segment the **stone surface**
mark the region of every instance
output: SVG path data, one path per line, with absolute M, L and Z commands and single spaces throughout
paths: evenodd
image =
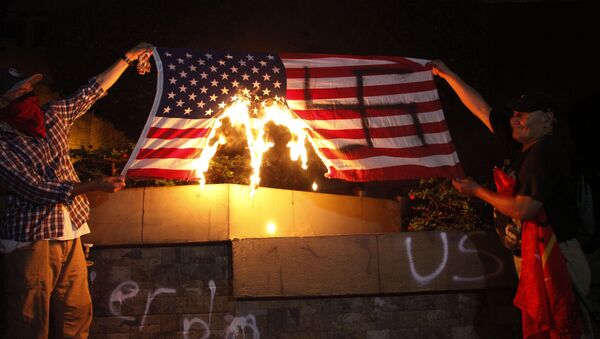
M 163 187 L 149 187 L 145 189 L 144 202 L 143 233 L 143 243 L 150 244 L 179 243 L 221 241 L 228 239 L 229 232 L 228 228 L 229 224 L 228 216 L 229 210 L 229 185 L 207 185 L 203 187 L 196 185 L 187 185 L 183 186 Z
M 91 205 L 90 224 L 93 232 L 84 239 L 99 246 L 153 244 L 170 244 L 224 241 L 234 239 L 257 238 L 322 236 L 368 234 L 398 231 L 400 220 L 398 205 L 390 200 L 266 188 L 259 188 L 252 196 L 248 186 L 227 184 L 201 186 L 195 185 L 137 188 L 127 188 L 115 194 L 100 193 L 96 192 L 89 194 Z
M 516 278 L 512 262 L 507 253 L 500 245 L 495 234 L 483 232 L 473 232 L 469 233 L 452 231 L 446 232 L 407 232 L 378 235 L 379 261 L 381 276 L 381 293 L 398 293 L 404 291 L 416 292 L 421 291 L 432 291 L 444 289 L 451 290 L 463 290 L 487 288 L 509 288 L 515 286 Z
M 230 228 L 229 239 L 249 238 L 274 237 L 290 236 L 294 233 L 293 226 L 294 217 L 292 199 L 292 191 L 288 190 L 274 189 L 261 187 L 256 190 L 252 197 L 248 186 L 238 185 L 230 185 L 230 199 L 229 203 L 230 223 Z M 267 225 L 273 225 L 271 229 Z
M 298 238 L 244 239 L 232 241 L 234 292 L 235 297 L 251 297 L 340 295 L 419 292 L 449 290 L 465 290 L 489 288 L 510 288 L 515 286 L 516 280 L 512 263 L 505 250 L 498 245 L 496 235 L 490 232 L 444 232 L 396 233 L 372 235 L 338 236 Z M 415 306 L 423 308 L 431 303 L 427 299 Z
M 91 333 L 91 338 L 199 338 L 205 336 L 212 338 L 338 338 L 520 338 L 520 312 L 511 305 L 515 288 L 490 288 L 459 291 L 453 290 L 413 293 L 377 293 L 370 295 L 359 295 L 270 298 L 234 298 L 231 253 L 228 243 L 124 248 L 93 248 L 90 255 L 95 264 L 90 267 L 90 283 L 94 305 L 94 317 Z M 317 255 L 340 249 L 327 241 L 320 245 L 329 248 L 323 253 L 320 246 L 296 239 L 296 244 L 283 242 L 278 245 L 292 249 L 308 245 Z M 299 272 L 311 273 L 296 260 L 291 265 Z M 349 248 L 357 247 L 350 236 L 340 238 L 350 243 Z M 326 274 L 315 275 L 314 280 L 327 280 Z M 190 269 L 191 265 L 207 268 Z
M 378 283 L 377 245 L 375 236 L 345 236 L 337 237 L 286 238 L 266 239 L 249 239 L 233 241 L 232 248 L 233 252 L 234 294 L 239 297 L 296 296 L 334 295 L 345 294 L 370 294 L 377 293 L 379 288 Z
M 98 245 L 138 245 L 142 244 L 143 202 L 144 188 L 128 188 L 112 194 L 101 192 L 92 192 L 86 194 L 90 201 L 90 219 L 88 223 L 92 232 L 82 238 L 84 242 L 91 243 Z

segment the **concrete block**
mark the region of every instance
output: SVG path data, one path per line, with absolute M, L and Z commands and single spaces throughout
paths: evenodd
M 245 238 L 280 237 L 284 237 L 293 236 L 294 232 L 293 225 L 293 208 L 292 191 L 286 190 L 267 188 L 262 187 L 257 189 L 252 197 L 250 194 L 250 190 L 249 186 L 237 185 L 229 185 L 230 189 L 229 211 L 231 215 L 229 219 L 230 223 L 229 235 L 230 239 Z
M 225 241 L 230 239 L 374 234 L 399 230 L 399 210 L 394 202 L 390 200 L 266 188 L 258 188 L 252 197 L 249 186 L 226 184 L 201 186 L 194 185 L 127 189 L 113 195 L 102 193 L 89 194 L 92 199 L 92 222 L 101 225 L 104 232 L 90 239 L 103 245 L 136 244 L 160 244 Z
M 369 294 L 377 293 L 379 289 L 379 269 L 377 263 L 377 245 L 375 236 L 338 236 L 330 237 L 255 239 L 234 240 L 232 244 L 234 297 L 302 296 Z
M 322 236 L 352 234 L 361 234 L 378 233 L 380 230 L 379 226 L 369 231 L 364 227 L 365 224 L 362 219 L 362 200 L 365 198 L 330 194 L 308 192 L 294 191 L 294 223 L 296 231 L 294 236 Z
M 143 244 L 152 244 L 183 243 L 194 242 L 222 241 L 228 239 L 228 185 L 207 185 L 203 187 L 196 185 L 187 185 L 185 186 L 159 187 L 150 187 L 146 188 L 144 199 L 143 232 Z
M 82 238 L 84 242 L 96 245 L 137 245 L 142 244 L 142 213 L 144 188 L 127 188 L 116 193 L 94 192 L 86 194 L 90 202 L 90 214 L 89 225 L 92 232 Z
M 363 227 L 367 230 L 366 234 L 370 234 L 378 232 L 399 232 L 401 229 L 401 212 L 399 204 L 395 201 L 388 199 L 379 199 L 363 197 L 361 200 L 361 207 L 362 213 L 361 218 L 363 223 Z

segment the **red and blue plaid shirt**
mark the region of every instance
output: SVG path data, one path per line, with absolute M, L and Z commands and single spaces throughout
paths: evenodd
M 27 136 L 5 125 L 0 126 L 0 185 L 6 192 L 4 197 L 5 207 L 4 217 L 0 225 L 0 239 L 20 241 L 31 241 L 56 238 L 62 236 L 64 219 L 61 203 L 67 207 L 73 226 L 78 228 L 87 221 L 89 214 L 89 203 L 85 195 L 78 195 L 74 199 L 70 199 L 74 184 L 80 181 L 70 161 L 68 142 L 69 133 L 75 119 L 84 114 L 105 92 L 94 78 L 76 92 L 73 96 L 48 103 L 43 108 L 47 138 L 43 138 Z

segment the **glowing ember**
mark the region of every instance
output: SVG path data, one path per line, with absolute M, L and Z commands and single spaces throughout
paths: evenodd
M 313 182 L 312 186 L 312 190 L 315 191 L 317 191 L 318 187 L 317 183 L 315 182 Z
M 231 126 L 245 129 L 246 140 L 250 154 L 252 171 L 250 181 L 251 195 L 253 195 L 260 182 L 260 169 L 264 153 L 275 145 L 265 135 L 265 126 L 270 122 L 287 128 L 291 135 L 291 139 L 287 146 L 290 150 L 290 158 L 294 161 L 300 159 L 302 168 L 307 170 L 307 150 L 304 143 L 308 140 L 312 145 L 312 141 L 307 132 L 308 126 L 301 120 L 296 118 L 293 112 L 284 104 L 278 101 L 265 101 L 259 104 L 255 103 L 247 96 L 234 95 L 232 99 L 232 104 L 225 108 L 220 115 L 216 118 L 199 158 L 195 160 L 195 167 L 202 186 L 206 183 L 204 174 L 208 169 L 210 161 L 220 145 L 226 144 L 226 140 L 220 129 L 225 118 L 229 119 Z
M 267 233 L 271 235 L 275 234 L 277 230 L 277 228 L 275 224 L 271 222 L 267 224 L 266 229 Z

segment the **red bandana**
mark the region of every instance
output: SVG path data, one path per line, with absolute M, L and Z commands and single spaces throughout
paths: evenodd
M 17 130 L 28 135 L 38 137 L 46 138 L 46 133 L 43 113 L 39 104 L 39 98 L 35 95 L 31 93 L 12 101 L 8 106 L 0 110 L 0 120 L 4 121 Z

